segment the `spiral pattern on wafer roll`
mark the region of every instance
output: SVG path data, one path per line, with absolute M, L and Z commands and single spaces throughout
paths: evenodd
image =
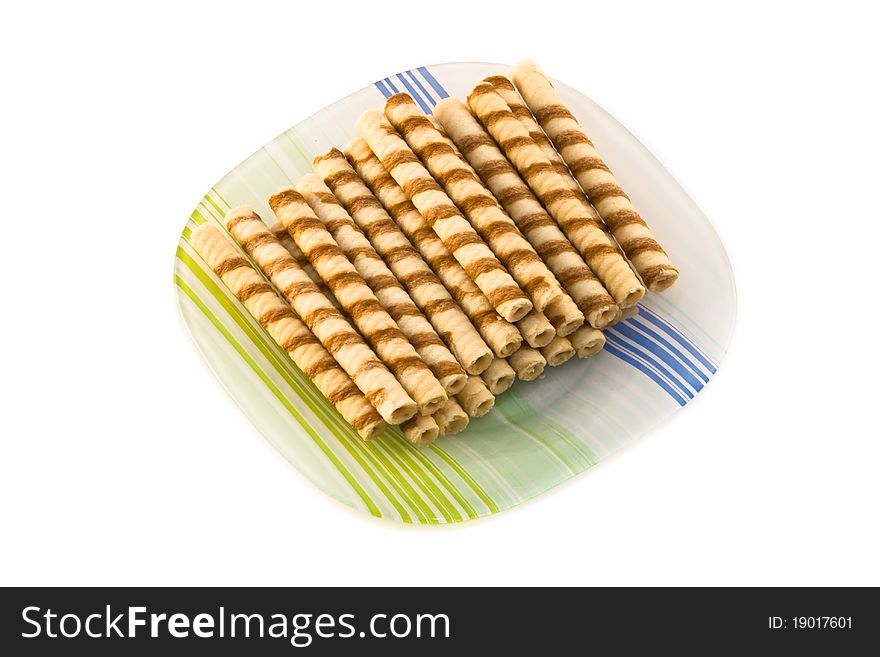
M 276 215 L 366 339 L 392 372 L 409 395 L 415 400 L 422 415 L 431 415 L 448 397 L 443 388 L 400 329 L 379 301 L 358 271 L 347 258 L 330 233 L 299 192 L 293 188 L 284 188 L 269 199 L 270 206 Z
M 335 359 L 247 260 L 242 257 L 217 228 L 209 224 L 203 224 L 193 231 L 191 242 L 198 253 L 276 342 L 280 346 L 363 439 L 368 440 L 379 434 L 386 426 L 381 416 Z
M 516 327 L 501 317 L 407 197 L 363 139 L 357 139 L 351 143 L 346 151 L 346 157 L 404 234 L 417 249 L 467 316 L 496 356 L 505 357 L 518 349 L 522 341 L 522 337 Z
M 621 308 L 633 305 L 644 295 L 645 289 L 598 221 L 591 215 L 587 205 L 570 190 L 565 188 L 562 178 L 490 83 L 480 83 L 468 97 L 468 104 L 549 212 L 556 220 L 572 243 L 577 247 L 584 259 Z
M 500 315 L 509 321 L 515 321 L 532 309 L 532 303 L 494 254 L 402 138 L 380 112 L 368 111 L 361 116 L 356 125 L 372 150 L 455 258 L 489 300 Z
M 388 98 L 385 108 L 386 116 L 434 177 L 445 189 L 447 193 L 529 296 L 536 310 L 543 311 L 550 302 L 565 294 L 552 274 L 531 245 L 485 187 L 469 165 L 464 163 L 456 148 L 448 142 L 419 108 L 409 95 L 401 93 Z
M 406 288 L 412 300 L 425 315 L 466 371 L 471 374 L 480 374 L 492 362 L 492 352 L 470 321 L 431 269 L 358 174 L 339 150 L 334 149 L 314 160 L 314 169 L 342 204 L 396 277 Z
M 549 80 L 532 61 L 518 63 L 512 70 L 512 77 L 529 108 L 559 153 L 649 289 L 659 291 L 666 289 L 677 280 L 678 272 L 604 161 L 578 122 L 565 105 Z
M 380 302 L 449 395 L 458 393 L 466 382 L 466 375 L 461 366 L 376 251 L 373 246 L 335 196 L 319 176 L 310 173 L 299 180 L 297 188 L 326 227 L 345 255 L 354 266 Z

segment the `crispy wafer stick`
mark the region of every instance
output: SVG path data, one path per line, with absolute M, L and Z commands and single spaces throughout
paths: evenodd
M 291 358 L 363 439 L 368 440 L 379 434 L 386 425 L 381 416 L 325 348 L 254 268 L 213 225 L 205 223 L 192 232 L 191 243 L 197 252 L 265 329 L 276 343 L 289 354 Z
M 582 359 L 593 355 L 601 351 L 605 344 L 606 340 L 602 332 L 589 326 L 585 326 L 580 329 L 568 337 L 568 338 L 575 350 L 578 357 Z
M 569 339 L 561 336 L 556 335 L 550 343 L 541 349 L 541 353 L 546 360 L 548 365 L 554 367 L 563 364 L 576 354 L 575 350 Z
M 271 197 L 268 202 L 273 211 L 367 340 L 397 378 L 404 389 L 416 401 L 421 415 L 430 415 L 445 402 L 448 397 L 439 382 L 371 290 L 301 194 L 292 188 L 285 188 Z
M 516 327 L 502 318 L 424 219 L 394 179 L 388 173 L 363 139 L 357 139 L 351 143 L 346 151 L 347 158 L 405 235 L 417 249 L 467 316 L 497 357 L 505 357 L 520 347 L 523 338 Z
M 488 413 L 494 406 L 495 402 L 495 398 L 481 378 L 476 376 L 469 376 L 468 382 L 465 387 L 456 397 L 456 399 L 470 417 L 480 417 Z
M 458 402 L 454 399 L 450 398 L 432 417 L 439 426 L 439 434 L 442 436 L 453 435 L 461 432 L 469 425 L 469 419 L 467 414 Z
M 663 291 L 677 280 L 679 273 L 653 235 L 578 122 L 567 108 L 549 80 L 532 61 L 524 61 L 513 67 L 512 76 L 523 98 L 583 189 L 646 284 L 653 291 Z
M 516 377 L 516 372 L 510 365 L 506 359 L 495 358 L 487 370 L 482 373 L 481 377 L 492 394 L 497 396 L 509 389 L 514 382 Z
M 391 373 L 339 310 L 335 308 L 296 262 L 292 255 L 282 246 L 258 216 L 249 208 L 243 206 L 230 210 L 226 216 L 227 228 L 233 236 L 245 249 L 294 309 L 302 320 L 349 375 L 358 387 L 389 424 L 399 424 L 417 413 L 417 405 Z
M 428 319 L 467 372 L 471 374 L 480 374 L 492 362 L 492 351 L 441 282 L 371 191 L 339 150 L 333 149 L 326 154 L 315 159 L 314 168 L 365 234 L 396 277 L 406 288 L 411 298 Z
M 533 304 L 482 239 L 400 136 L 380 112 L 368 111 L 361 116 L 356 125 L 372 150 L 435 232 L 489 300 L 500 315 L 509 321 L 515 321 L 531 310 Z
M 446 98 L 434 107 L 435 114 L 458 147 L 538 252 L 581 310 L 590 324 L 600 329 L 619 315 L 619 308 L 554 220 L 547 212 L 500 150 L 495 142 L 471 113 L 463 102 L 454 98 Z
M 489 83 L 480 83 L 468 97 L 468 104 L 556 221 L 621 308 L 633 305 L 644 295 L 645 289 L 598 221 L 591 214 L 587 204 L 565 187 L 564 181 L 504 101 Z
M 534 348 L 539 348 L 548 345 L 557 333 L 547 318 L 544 314 L 533 310 L 515 324 L 520 331 L 528 345 Z
M 438 424 L 432 416 L 428 416 L 416 415 L 400 425 L 401 430 L 408 441 L 418 446 L 426 446 L 433 442 L 439 435 L 439 428 Z
M 617 324 L 625 320 L 638 315 L 639 310 L 637 305 L 632 307 L 624 309 L 616 320 L 609 325 L 609 327 Z
M 537 311 L 541 312 L 553 301 L 566 294 L 534 249 L 486 188 L 468 164 L 462 163 L 460 155 L 427 118 L 409 95 L 400 92 L 387 100 L 385 108 L 386 116 L 412 149 L 422 160 L 429 171 L 442 186 L 519 284 L 527 293 Z M 579 313 L 575 306 L 574 312 Z
M 281 245 L 285 247 L 308 276 L 328 298 L 335 307 L 341 309 L 341 306 L 332 293 L 308 261 L 308 260 L 290 236 L 286 229 L 282 225 L 278 224 L 269 228 Z
M 365 236 L 320 177 L 312 173 L 301 178 L 297 188 L 369 287 L 449 395 L 455 394 L 463 388 L 467 380 L 465 372 L 431 325 L 418 308 Z
M 519 379 L 525 381 L 531 381 L 537 379 L 543 372 L 547 362 L 541 352 L 533 348 L 524 345 L 507 359 Z

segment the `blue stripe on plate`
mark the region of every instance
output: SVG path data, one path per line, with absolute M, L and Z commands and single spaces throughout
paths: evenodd
M 643 347 L 659 358 L 693 389 L 698 392 L 702 389 L 703 383 L 697 379 L 691 371 L 677 359 L 661 344 L 642 334 L 626 322 L 622 322 L 608 330 L 620 334 Z
M 393 94 L 381 80 L 374 83 L 374 86 L 376 86 L 386 99 L 390 97 Z
M 700 350 L 681 333 L 653 311 L 640 304 L 640 311 L 644 311 L 645 318 L 656 326 L 660 328 L 683 347 L 696 358 L 713 374 L 716 372 L 716 367 Z
M 423 97 L 432 109 L 436 102 L 428 91 L 427 91 L 413 71 L 412 70 L 405 73 L 419 89 Z
M 446 91 L 428 70 L 426 67 L 419 67 L 417 70 L 437 93 L 441 100 L 450 96 Z
M 408 92 L 414 99 L 425 113 L 430 113 L 431 109 L 423 99 L 422 97 L 402 74 L 398 74 L 396 78 L 401 82 Z
M 650 369 L 615 346 L 607 340 L 604 349 L 608 353 L 626 362 L 642 372 L 656 383 L 668 393 L 679 405 L 684 406 L 687 402 L 677 393 L 660 377 Z
M 606 340 L 610 340 L 618 347 L 626 350 L 632 355 L 651 367 L 666 380 L 676 387 L 679 391 L 689 398 L 693 398 L 694 394 L 691 390 L 666 367 L 646 351 L 617 335 L 606 333 Z
M 665 347 L 670 352 L 683 362 L 706 384 L 709 380 L 709 376 L 703 370 L 684 355 L 681 351 L 662 336 L 640 321 L 636 318 L 631 318 L 627 323 L 629 326 L 637 329 Z
M 394 93 L 399 93 L 399 89 L 394 85 L 393 81 L 389 78 L 385 78 L 385 82 L 393 92 Z

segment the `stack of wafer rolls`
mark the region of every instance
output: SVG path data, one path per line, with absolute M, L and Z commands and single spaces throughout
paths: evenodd
M 387 426 L 377 411 L 333 357 L 246 259 L 242 257 L 217 228 L 209 224 L 202 224 L 192 233 L 191 242 L 197 252 L 265 329 L 276 343 L 282 348 L 363 439 L 368 440 L 378 435 Z
M 549 80 L 532 61 L 523 61 L 512 68 L 512 77 L 523 98 L 583 189 L 646 284 L 653 291 L 661 291 L 672 285 L 677 279 L 679 273 L 653 235 L 577 121 L 565 105 Z
M 292 256 L 278 241 L 254 211 L 242 205 L 226 214 L 227 229 L 245 249 L 309 328 L 352 379 L 369 401 L 389 424 L 398 424 L 412 417 L 418 410 L 416 403 L 348 321 L 309 278 Z
M 438 103 L 434 111 L 447 133 L 532 244 L 584 314 L 591 327 L 603 328 L 619 314 L 619 308 L 554 220 L 547 212 L 478 121 L 473 116 L 463 102 L 455 98 L 447 98 Z
M 516 377 L 516 373 L 505 358 L 496 358 L 486 370 L 482 373 L 481 377 L 493 395 L 498 396 L 507 390 L 514 382 Z
M 531 347 L 524 345 L 510 356 L 506 359 L 516 373 L 517 378 L 524 381 L 531 381 L 537 379 L 543 372 L 547 362 L 540 351 Z
M 418 308 L 368 240 L 320 177 L 311 173 L 301 178 L 296 186 L 316 215 L 324 224 L 336 242 L 420 356 L 449 395 L 457 394 L 464 386 L 467 381 L 465 371 Z
M 359 118 L 357 126 L 363 138 L 444 244 L 489 300 L 500 315 L 509 321 L 516 321 L 532 309 L 531 301 L 456 206 L 422 164 L 403 139 L 378 111 L 368 111 Z
M 585 326 L 580 329 L 568 337 L 578 357 L 582 359 L 593 355 L 601 351 L 605 344 L 606 340 L 602 332 L 589 326 Z
M 395 375 L 408 394 L 416 401 L 420 415 L 431 415 L 449 398 L 444 389 L 358 272 L 300 193 L 292 188 L 284 188 L 269 199 L 270 207 L 364 336 Z
M 645 289 L 613 241 L 591 214 L 590 209 L 577 195 L 566 189 L 564 181 L 491 84 L 481 82 L 469 96 L 468 104 L 556 221 L 621 308 L 633 305 L 644 295 Z
M 286 229 L 279 224 L 270 228 L 272 232 L 281 245 L 285 247 L 308 276 L 337 308 L 341 308 L 338 302 L 326 286 L 323 281 L 308 261 L 308 260 L 290 236 Z
M 422 160 L 427 168 L 484 239 L 519 284 L 527 293 L 537 311 L 542 312 L 553 302 L 563 303 L 567 295 L 531 245 L 485 187 L 471 167 L 463 162 L 459 153 L 426 117 L 409 95 L 400 93 L 389 98 L 385 107 L 386 116 L 412 149 Z M 569 312 L 573 316 L 566 326 L 571 326 L 570 333 L 583 323 L 583 316 L 571 300 L 567 299 Z
M 347 158 L 405 235 L 418 250 L 451 295 L 455 299 L 497 357 L 506 357 L 521 347 L 522 337 L 517 328 L 501 317 L 444 244 L 431 228 L 363 139 L 357 139 L 350 144 L 346 151 Z
M 448 346 L 467 373 L 477 375 L 484 371 L 492 361 L 492 351 L 441 282 L 371 191 L 339 150 L 334 149 L 314 160 L 315 171 L 339 200 L 399 281 L 405 286 L 413 301 L 422 311 Z
M 495 397 L 490 391 L 482 378 L 475 376 L 469 376 L 468 381 L 464 388 L 456 397 L 457 400 L 469 417 L 480 417 L 486 414 L 494 407 L 495 401 Z

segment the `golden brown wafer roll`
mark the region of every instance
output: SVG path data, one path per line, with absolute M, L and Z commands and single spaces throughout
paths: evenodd
M 501 317 L 414 206 L 394 179 L 388 173 L 363 139 L 357 139 L 351 143 L 346 151 L 347 158 L 405 235 L 417 249 L 467 316 L 497 357 L 505 357 L 520 347 L 522 337 L 517 328 Z
M 389 424 L 398 424 L 415 415 L 418 406 L 339 310 L 335 308 L 297 263 L 291 254 L 282 246 L 256 213 L 249 208 L 242 206 L 231 210 L 226 215 L 227 228 L 233 236 L 245 249 L 309 328 L 333 356 Z
M 468 426 L 469 422 L 468 416 L 459 403 L 454 399 L 450 398 L 432 417 L 439 426 L 439 434 L 442 436 L 452 435 L 460 433 Z
M 524 345 L 507 359 L 519 379 L 525 381 L 531 381 L 537 379 L 543 372 L 547 362 L 541 352 L 533 348 Z
M 524 61 L 513 67 L 512 76 L 523 98 L 594 206 L 648 287 L 653 291 L 662 291 L 674 283 L 679 273 L 657 241 L 575 118 L 567 108 L 549 80 L 532 61 Z
M 356 325 L 364 337 L 393 372 L 404 389 L 416 401 L 421 415 L 430 415 L 448 399 L 442 386 L 380 302 L 300 193 L 292 188 L 285 188 L 271 197 L 268 202 L 273 211 Z
M 580 329 L 568 337 L 577 354 L 578 358 L 586 358 L 595 354 L 602 350 L 605 344 L 606 340 L 602 332 L 589 326 L 585 326 Z
M 320 177 L 312 173 L 301 178 L 297 188 L 369 287 L 449 395 L 455 394 L 463 388 L 467 380 L 465 372 L 431 325 L 418 308 L 365 236 Z
M 587 263 L 621 308 L 633 305 L 644 295 L 645 290 L 614 242 L 604 231 L 599 221 L 591 215 L 589 206 L 564 186 L 564 181 L 504 101 L 489 83 L 480 83 L 468 97 L 468 104 L 549 212 L 556 220 L 574 246 L 576 246 Z
M 278 224 L 269 228 L 273 234 L 282 246 L 284 246 L 308 276 L 328 298 L 335 307 L 341 309 L 341 306 L 332 293 L 308 261 L 308 260 L 290 236 L 286 229 L 282 225 Z
M 541 353 L 546 360 L 549 366 L 554 367 L 563 364 L 575 355 L 575 350 L 569 339 L 557 335 L 550 343 L 541 349 Z
M 469 376 L 468 382 L 465 387 L 456 397 L 456 398 L 469 417 L 480 417 L 488 413 L 494 406 L 495 402 L 495 398 L 481 378 L 476 376 Z
M 520 228 L 592 325 L 599 328 L 604 327 L 619 314 L 619 308 L 553 219 L 547 212 L 500 150 L 495 142 L 471 113 L 463 102 L 454 98 L 446 98 L 434 107 L 435 114 L 457 146 Z
M 400 425 L 401 430 L 408 441 L 418 446 L 426 446 L 433 442 L 439 435 L 439 426 L 432 416 L 428 416 L 416 415 Z
M 500 315 L 509 321 L 515 321 L 531 310 L 533 304 L 486 244 L 400 136 L 381 113 L 369 110 L 358 119 L 357 127 L 372 150 L 445 245 L 489 300 Z
M 639 311 L 638 306 L 632 306 L 632 307 L 624 309 L 616 320 L 608 326 L 613 326 L 625 320 L 636 316 Z
M 292 359 L 363 439 L 368 440 L 379 434 L 387 426 L 380 415 L 331 355 L 254 268 L 213 225 L 205 223 L 192 232 L 191 243 L 197 252 L 265 329 L 276 343 L 289 354 Z
M 395 276 L 407 289 L 411 298 L 428 319 L 467 372 L 471 374 L 480 374 L 492 362 L 492 352 L 470 321 L 419 253 L 413 246 L 368 187 L 339 150 L 333 149 L 315 160 L 314 168 L 368 238 Z
M 522 319 L 515 323 L 528 345 L 534 348 L 540 348 L 547 345 L 555 337 L 556 332 L 552 325 L 544 314 L 533 310 Z
M 516 372 L 510 365 L 506 359 L 496 358 L 489 367 L 481 376 L 490 391 L 493 395 L 497 396 L 509 389 L 514 382 L 516 377 Z
M 455 147 L 449 144 L 408 94 L 398 93 L 387 100 L 385 108 L 385 115 L 432 174 L 505 266 L 532 301 L 534 308 L 540 312 L 551 302 L 565 294 L 552 274 L 530 244 L 468 165 L 463 163 Z

